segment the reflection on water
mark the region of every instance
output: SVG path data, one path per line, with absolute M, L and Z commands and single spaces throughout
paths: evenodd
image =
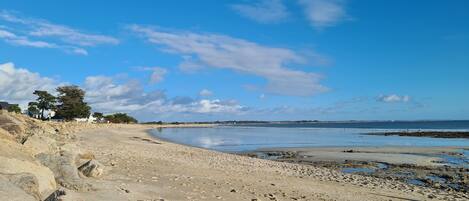
M 303 128 L 253 127 L 239 127 L 221 126 L 223 127 L 203 128 L 167 128 L 152 131 L 152 135 L 158 138 L 182 144 L 228 152 L 249 151 L 262 148 L 295 147 L 345 146 L 469 146 L 469 139 L 450 139 L 438 138 L 416 137 L 392 136 L 362 135 L 365 133 L 385 131 L 381 129 L 368 129 L 326 128 Z M 385 130 L 390 132 L 390 129 Z
M 371 173 L 375 172 L 375 169 L 369 168 L 343 168 L 342 171 L 344 173 Z
M 205 148 L 209 148 L 226 145 L 230 144 L 230 142 L 225 139 L 218 137 L 214 137 L 204 136 L 197 139 L 200 146 Z M 232 141 L 231 144 L 236 144 L 239 142 L 236 142 Z
M 408 183 L 419 186 L 425 186 L 425 182 L 422 181 L 418 179 L 411 179 L 407 181 Z

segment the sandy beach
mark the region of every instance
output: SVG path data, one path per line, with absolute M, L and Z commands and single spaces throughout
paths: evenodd
M 191 200 L 250 200 L 357 200 L 468 200 L 468 193 L 413 185 L 397 180 L 353 174 L 346 174 L 332 167 L 312 165 L 289 161 L 277 161 L 261 159 L 238 154 L 230 154 L 177 144 L 154 138 L 149 134 L 151 129 L 167 127 L 202 127 L 214 125 L 146 125 L 66 123 L 46 122 L 33 119 L 20 115 L 6 113 L 0 116 L 0 159 L 4 163 L 0 163 L 0 200 L 17 201 L 109 201 L 130 200 L 134 201 Z M 342 160 L 344 155 L 340 148 L 328 149 L 304 152 L 308 154 L 318 154 L 330 160 Z M 356 150 L 356 154 L 371 156 L 380 150 L 364 149 Z M 422 158 L 419 163 L 432 163 L 426 158 Z M 324 152 L 336 153 L 327 157 Z M 297 151 L 308 151 L 299 147 Z M 397 151 L 390 148 L 388 152 Z
M 165 142 L 151 138 L 147 133 L 149 126 L 123 126 L 116 128 L 106 128 L 90 129 L 76 133 L 80 148 L 93 152 L 98 160 L 102 162 L 106 167 L 103 177 L 96 179 L 86 179 L 94 187 L 94 191 L 82 192 L 68 192 L 63 200 L 426 200 L 430 199 L 441 200 L 464 200 L 463 194 L 452 192 L 439 192 L 431 189 L 408 185 L 403 183 L 356 175 L 346 175 L 336 171 L 309 166 L 271 161 L 217 152 Z

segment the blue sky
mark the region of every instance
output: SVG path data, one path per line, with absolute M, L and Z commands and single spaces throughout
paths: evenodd
M 52 90 L 64 84 L 77 84 L 88 92 L 87 100 L 94 110 L 107 113 L 128 112 L 141 120 L 192 121 L 237 119 L 242 120 L 281 120 L 314 119 L 324 120 L 469 119 L 469 80 L 469 2 L 464 0 L 442 1 L 311 0 L 197 1 L 90 1 L 16 1 L 0 1 L 0 100 L 25 104 L 34 98 L 31 94 L 34 89 Z

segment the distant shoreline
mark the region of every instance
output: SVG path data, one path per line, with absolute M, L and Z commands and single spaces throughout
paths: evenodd
M 403 136 L 418 137 L 422 137 L 443 138 L 462 138 L 469 139 L 469 131 L 398 131 L 396 132 L 385 132 L 369 133 L 365 135 L 369 135 L 390 136 Z
M 266 125 L 271 126 L 291 124 L 296 125 L 326 125 L 327 128 L 331 125 L 340 125 L 371 124 L 410 124 L 415 123 L 419 124 L 426 123 L 449 123 L 464 124 L 469 125 L 469 120 L 333 120 L 329 121 L 317 120 L 281 120 L 277 121 L 247 120 L 229 120 L 225 121 L 211 121 L 189 122 L 177 122 L 179 121 L 171 122 L 161 122 L 163 121 L 155 122 L 143 122 L 138 124 L 149 125 L 184 125 L 188 124 L 193 125 L 201 125 L 199 124 L 208 125 L 230 125 L 253 126 L 262 126 Z M 375 128 L 373 127 L 357 127 L 360 128 Z M 343 126 L 338 128 L 344 128 Z M 355 128 L 354 126 L 350 128 Z

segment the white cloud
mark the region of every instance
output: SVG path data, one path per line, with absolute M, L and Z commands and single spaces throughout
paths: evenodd
M 135 67 L 136 70 L 145 71 L 150 71 L 151 73 L 149 79 L 149 84 L 155 84 L 163 81 L 168 71 L 166 68 L 158 67 Z
M 115 84 L 113 77 L 99 76 L 90 76 L 86 77 L 84 86 L 87 91 L 87 96 L 91 102 L 107 101 L 113 98 L 120 98 L 131 97 L 134 92 L 141 90 L 141 86 L 135 81 L 130 81 L 124 84 Z
M 241 113 L 247 109 L 246 107 L 233 100 L 203 99 L 193 99 L 189 97 L 176 97 L 171 99 L 167 98 L 164 92 L 158 90 L 149 92 L 145 91 L 143 85 L 136 80 L 123 79 L 118 76 L 114 77 L 100 76 L 90 76 L 85 79 L 84 83 L 81 87 L 86 91 L 85 101 L 89 103 L 93 110 L 106 113 L 123 112 L 130 113 L 138 118 L 147 115 L 147 119 L 153 119 L 159 116 L 172 116 L 177 117 L 181 115 L 193 115 L 236 114 Z M 6 101 L 20 104 L 25 109 L 28 102 L 34 101 L 36 97 L 32 94 L 36 90 L 45 90 L 54 93 L 57 87 L 66 84 L 61 83 L 54 79 L 42 76 L 41 75 L 22 68 L 18 68 L 12 63 L 0 64 L 0 101 Z
M 300 5 L 304 6 L 304 11 L 307 18 L 310 21 L 311 25 L 317 29 L 322 29 L 326 27 L 334 26 L 341 21 L 347 19 L 347 14 L 345 8 L 345 0 L 299 0 Z
M 212 96 L 213 94 L 213 92 L 207 89 L 204 89 L 200 91 L 199 94 L 201 96 Z
M 163 68 L 153 68 L 153 71 L 151 75 L 150 82 L 151 83 L 153 84 L 158 83 L 162 81 L 163 81 L 165 74 L 166 76 L 167 70 Z
M 86 78 L 84 87 L 87 92 L 87 100 L 94 110 L 106 113 L 121 112 L 126 112 L 138 115 L 156 116 L 163 115 L 198 114 L 207 114 L 224 113 L 235 114 L 243 111 L 246 107 L 240 105 L 235 101 L 229 101 L 202 99 L 198 100 L 187 97 L 176 97 L 172 99 L 168 99 L 163 91 L 159 91 L 145 92 L 142 85 L 135 80 L 125 81 L 119 84 L 114 78 L 103 76 L 91 76 Z
M 7 42 L 11 43 L 16 45 L 33 47 L 40 48 L 56 48 L 58 47 L 54 44 L 42 41 L 32 41 L 26 38 L 17 38 L 19 39 L 15 39 L 7 40 Z
M 87 92 L 86 99 L 90 104 L 94 110 L 106 113 L 121 112 L 133 112 L 147 108 L 153 104 L 159 104 L 165 97 L 163 93 L 164 92 L 156 91 L 149 93 L 145 92 L 142 85 L 137 80 L 124 80 L 123 83 L 117 83 L 116 78 L 104 76 L 90 76 L 85 79 L 84 88 Z
M 379 102 L 392 103 L 402 102 L 405 103 L 410 101 L 411 97 L 407 95 L 399 96 L 401 95 L 392 94 L 390 95 L 380 95 L 377 99 Z
M 72 53 L 80 55 L 88 55 L 88 51 L 82 48 L 72 48 L 71 51 Z
M 194 73 L 198 71 L 203 69 L 203 65 L 199 63 L 196 62 L 198 61 L 194 61 L 191 56 L 183 56 L 183 60 L 179 65 L 179 69 L 183 71 L 183 72 L 190 73 Z
M 0 38 L 11 44 L 16 45 L 22 46 L 26 46 L 40 48 L 57 48 L 57 45 L 50 43 L 42 41 L 35 41 L 31 40 L 26 37 L 22 36 L 18 36 L 15 34 L 9 31 L 0 29 Z
M 45 37 L 45 36 L 52 37 L 58 37 L 63 41 L 67 43 L 76 45 L 81 46 L 94 46 L 104 44 L 108 44 L 115 45 L 119 43 L 118 39 L 108 36 L 103 35 L 87 34 L 83 33 L 79 31 L 65 26 L 53 24 L 46 22 L 36 22 L 32 21 L 33 26 L 36 26 L 33 31 L 30 32 L 30 35 L 34 36 Z
M 66 52 L 73 54 L 84 55 L 88 55 L 88 52 L 84 49 L 76 47 L 70 46 L 61 46 L 54 43 L 36 40 L 32 40 L 29 38 L 25 36 L 18 36 L 15 34 L 11 32 L 4 30 L 0 29 L 0 39 L 2 39 L 6 42 L 13 45 L 30 47 L 39 48 L 61 49 Z
M 237 113 L 242 112 L 245 108 L 246 107 L 240 105 L 235 101 L 222 101 L 218 99 L 212 100 L 205 99 L 201 99 L 184 105 L 172 105 L 171 107 L 174 111 L 204 114 L 215 113 Z
M 113 37 L 95 34 L 88 34 L 72 28 L 62 25 L 54 24 L 42 19 L 36 19 L 20 17 L 2 9 L 0 12 L 0 20 L 11 24 L 13 26 L 7 26 L 5 25 L 1 28 L 9 28 L 9 31 L 4 30 L 0 30 L 0 38 L 11 44 L 15 45 L 42 48 L 51 48 L 60 49 L 68 53 L 83 55 L 87 55 L 88 53 L 86 49 L 80 47 L 95 46 L 105 44 L 115 45 L 119 43 L 119 40 Z M 41 40 L 33 39 L 35 38 L 41 38 Z
M 265 91 L 276 94 L 298 96 L 310 96 L 328 90 L 319 83 L 321 76 L 317 74 L 298 70 L 289 69 L 285 65 L 291 63 L 305 63 L 307 59 L 290 49 L 263 46 L 256 43 L 223 35 L 209 34 L 202 34 L 187 32 L 173 32 L 161 31 L 148 27 L 133 25 L 128 28 L 140 35 L 150 42 L 157 45 L 165 52 L 182 55 L 185 65 L 192 63 L 196 66 L 204 66 L 225 69 L 230 69 L 238 72 L 256 75 L 266 79 L 267 85 L 263 87 Z
M 260 0 L 255 3 L 249 4 L 237 4 L 230 6 L 241 15 L 261 23 L 270 23 L 277 22 L 284 19 L 288 16 L 288 12 L 286 7 L 281 0 Z
M 12 103 L 17 103 L 21 105 L 25 109 L 24 107 L 28 102 L 33 101 L 36 97 L 32 94 L 36 90 L 41 90 L 54 91 L 57 86 L 60 84 L 52 78 L 44 77 L 37 73 L 31 72 L 26 69 L 14 67 L 16 66 L 12 63 L 6 63 L 4 64 L 0 64 L 0 100 L 8 101 Z
M 5 30 L 1 30 L 0 28 L 0 38 L 16 38 L 16 35 L 12 33 Z
M 160 82 L 164 80 L 164 78 L 168 71 L 164 68 L 158 67 L 151 67 L 149 68 L 145 68 L 145 70 L 149 70 L 153 72 L 151 73 L 150 78 L 150 84 L 155 84 Z

